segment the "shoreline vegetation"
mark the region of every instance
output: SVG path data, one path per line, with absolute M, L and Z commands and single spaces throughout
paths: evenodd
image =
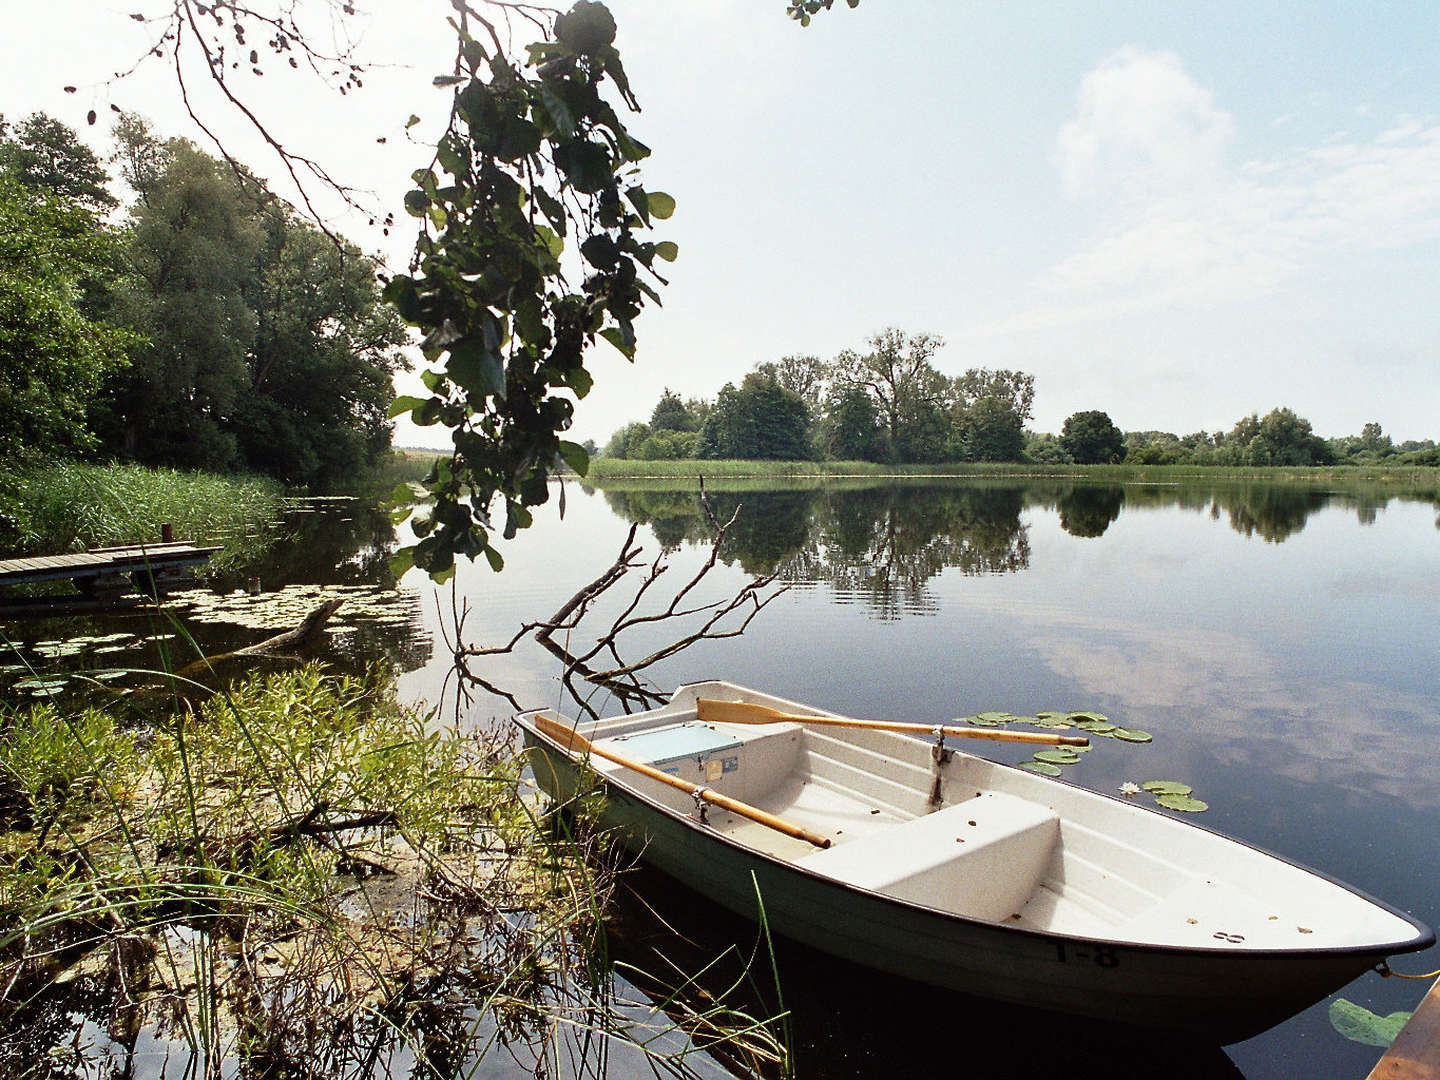
M 637 480 L 717 480 L 763 478 L 824 481 L 859 478 L 887 479 L 968 478 L 980 479 L 1023 478 L 1057 478 L 1116 483 L 1162 483 L 1186 480 L 1261 480 L 1313 485 L 1351 482 L 1378 483 L 1405 489 L 1440 489 L 1440 467 L 1419 465 L 1249 466 L 1112 464 L 1094 465 L 1029 463 L 958 463 L 888 465 L 862 461 L 687 460 L 636 460 L 599 457 L 592 460 L 584 483 L 603 488 L 614 482 Z
M 238 557 L 242 549 L 253 549 L 279 515 L 286 491 L 279 482 L 264 476 L 225 475 L 123 464 L 91 464 L 69 461 L 48 461 L 0 466 L 0 556 L 54 555 L 96 547 L 159 541 L 161 524 L 171 524 L 176 539 L 223 543 L 226 548 L 211 565 L 221 565 Z

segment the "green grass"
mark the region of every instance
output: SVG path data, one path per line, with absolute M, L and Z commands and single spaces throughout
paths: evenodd
M 0 549 L 9 554 L 55 554 L 93 547 L 159 540 L 161 524 L 171 524 L 176 539 L 209 542 L 223 541 L 258 530 L 278 516 L 284 489 L 275 481 L 263 477 L 225 476 L 128 465 L 98 465 L 58 461 L 49 464 L 0 469 Z

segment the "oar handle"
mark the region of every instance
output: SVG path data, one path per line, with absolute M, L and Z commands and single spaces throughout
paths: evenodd
M 1052 745 L 1089 746 L 1089 739 L 1082 736 L 1070 736 L 1041 732 L 1022 732 L 988 728 L 982 729 L 945 725 L 867 720 L 788 713 L 755 703 L 699 699 L 697 703 L 697 719 L 708 722 L 754 724 L 793 722 L 812 725 L 906 733 L 932 734 L 938 730 L 944 736 Z
M 571 753 L 588 754 L 605 759 L 684 792 L 725 810 L 821 848 L 830 848 L 831 840 L 739 800 L 664 772 L 648 764 L 628 758 L 596 745 L 567 724 L 536 714 L 530 718 L 536 729 Z

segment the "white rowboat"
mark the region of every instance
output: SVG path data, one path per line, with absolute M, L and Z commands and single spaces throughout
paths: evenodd
M 1435 934 L 1414 919 L 1319 873 L 1163 813 L 891 731 L 794 720 L 738 722 L 744 711 L 700 702 L 741 702 L 803 718 L 835 715 L 718 681 L 681 686 L 669 703 L 652 711 L 579 725 L 542 711 L 519 715 L 537 782 L 556 801 L 599 783 L 606 794 L 603 818 L 641 858 L 738 914 L 756 917 L 758 889 L 772 930 L 821 951 L 921 982 L 1026 1006 L 1144 1026 L 1196 1032 L 1224 1044 L 1264 1031 L 1342 986 L 1389 956 L 1427 948 Z

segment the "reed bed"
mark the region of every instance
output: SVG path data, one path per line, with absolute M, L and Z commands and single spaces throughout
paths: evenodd
M 171 524 L 176 538 L 204 542 L 220 541 L 260 530 L 278 516 L 284 489 L 271 479 L 249 476 L 225 476 L 128 465 L 58 462 L 0 469 L 0 547 L 10 554 L 53 554 L 93 547 L 158 540 L 161 524 Z

